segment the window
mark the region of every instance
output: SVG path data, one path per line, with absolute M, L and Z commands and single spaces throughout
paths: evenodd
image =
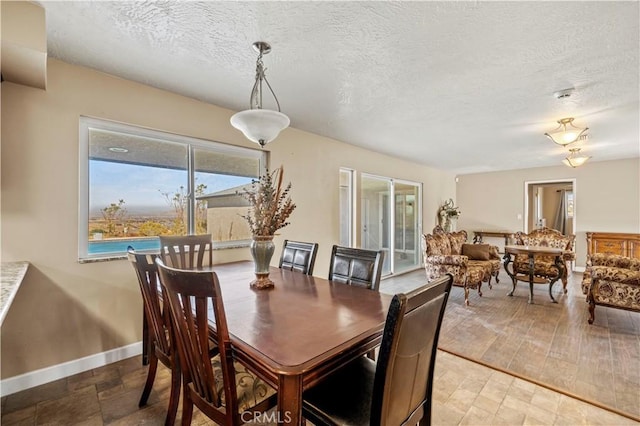
M 158 235 L 212 234 L 215 247 L 222 248 L 249 244 L 251 236 L 245 221 L 240 215 L 247 212 L 246 202 L 235 193 L 261 174 L 265 166 L 266 156 L 264 152 L 101 120 L 80 117 L 80 209 L 79 256 L 80 260 L 123 256 L 129 244 L 138 250 L 159 249 Z
M 565 194 L 566 198 L 565 202 L 566 208 L 566 214 L 567 218 L 573 218 L 574 216 L 574 196 L 572 191 L 566 191 Z

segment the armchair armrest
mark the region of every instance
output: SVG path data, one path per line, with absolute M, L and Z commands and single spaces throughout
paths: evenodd
M 635 271 L 640 271 L 640 260 L 638 259 L 626 257 L 618 255 L 603 253 L 597 253 L 590 256 L 590 266 L 602 266 L 627 269 Z
M 432 255 L 425 258 L 425 263 L 438 264 L 445 265 L 462 266 L 466 266 L 468 262 L 468 257 L 463 255 Z
M 640 271 L 635 271 L 630 269 L 606 266 L 593 266 L 591 272 L 592 283 L 599 279 L 603 279 L 609 281 L 640 286 Z

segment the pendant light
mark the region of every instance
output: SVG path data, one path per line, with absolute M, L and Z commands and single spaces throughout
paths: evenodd
M 254 48 L 258 53 L 255 81 L 250 97 L 250 109 L 236 113 L 231 117 L 230 121 L 232 125 L 243 133 L 247 139 L 257 143 L 262 147 L 276 138 L 282 130 L 288 127 L 290 123 L 290 119 L 284 114 L 280 112 L 280 104 L 274 92 L 266 78 L 264 66 L 262 60 L 263 55 L 268 54 L 271 50 L 271 46 L 265 42 L 259 41 L 252 44 Z M 273 97 L 278 110 L 263 109 L 263 82 Z

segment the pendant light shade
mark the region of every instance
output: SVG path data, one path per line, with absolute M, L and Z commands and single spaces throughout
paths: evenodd
M 263 109 L 251 109 L 236 113 L 232 116 L 230 121 L 232 125 L 243 133 L 246 138 L 263 146 L 276 138 L 282 130 L 289 126 L 290 122 L 289 118 L 284 114 L 278 111 Z
M 230 119 L 231 125 L 241 131 L 247 139 L 259 144 L 262 147 L 276 138 L 282 130 L 288 127 L 290 123 L 290 119 L 284 114 L 280 112 L 280 107 L 279 102 L 274 92 L 266 78 L 264 66 L 262 60 L 263 55 L 269 53 L 271 49 L 270 45 L 265 42 L 254 42 L 253 47 L 259 54 L 256 64 L 256 73 L 255 82 L 250 97 L 250 109 L 236 113 Z M 265 83 L 274 99 L 278 110 L 263 109 L 263 83 Z
M 570 153 L 563 161 L 564 164 L 570 167 L 574 168 L 578 167 L 582 165 L 592 157 L 579 154 L 581 148 L 574 148 L 570 149 Z
M 570 144 L 577 141 L 589 128 L 580 128 L 573 125 L 574 118 L 564 118 L 557 121 L 559 125 L 559 127 L 553 131 L 544 134 L 555 143 L 564 146 Z

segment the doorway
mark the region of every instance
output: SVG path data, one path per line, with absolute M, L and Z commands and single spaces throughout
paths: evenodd
M 524 231 L 527 233 L 535 229 L 546 227 L 558 230 L 565 235 L 576 235 L 576 184 L 575 179 L 568 179 L 564 180 L 544 181 L 533 181 L 525 182 L 525 210 Z

